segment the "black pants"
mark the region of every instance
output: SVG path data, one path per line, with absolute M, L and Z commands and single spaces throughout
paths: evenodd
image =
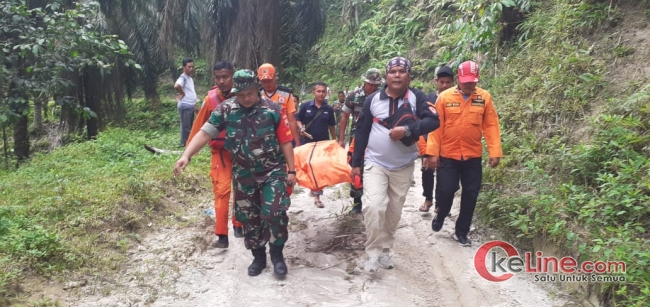
M 469 231 L 476 203 L 482 180 L 482 162 L 481 158 L 474 158 L 462 161 L 440 157 L 439 165 L 437 171 L 437 178 L 436 201 L 439 208 L 437 219 L 442 222 L 451 209 L 455 193 L 459 188 L 459 179 L 462 186 L 461 203 L 461 207 L 459 216 L 456 222 L 455 230 L 456 234 L 467 235 Z
M 434 173 L 434 169 L 426 169 L 425 171 L 424 165 L 421 169 L 422 175 L 422 180 L 423 194 L 422 194 L 425 198 L 426 201 L 432 201 L 433 199 L 433 191 L 435 183 Z M 427 159 L 426 157 L 422 159 Z
M 180 140 L 180 146 L 183 147 L 185 146 L 193 125 L 195 113 L 193 107 L 179 107 L 178 110 L 180 117 L 180 131 L 181 135 Z

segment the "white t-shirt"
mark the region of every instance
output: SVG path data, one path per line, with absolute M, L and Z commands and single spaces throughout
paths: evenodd
M 177 84 L 181 86 L 185 94 L 185 95 L 178 103 L 177 107 L 194 107 L 197 100 L 197 96 L 194 89 L 194 83 L 192 78 L 184 73 L 178 78 L 175 84 Z

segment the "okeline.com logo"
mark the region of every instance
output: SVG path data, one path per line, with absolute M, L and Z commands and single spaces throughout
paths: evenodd
M 572 257 L 564 257 L 560 258 L 544 256 L 542 252 L 525 252 L 523 257 L 511 243 L 500 241 L 491 241 L 482 245 L 477 251 L 474 258 L 474 263 L 477 273 L 487 280 L 494 282 L 502 282 L 508 280 L 518 273 L 527 273 L 534 274 L 535 281 L 548 282 L 625 282 L 626 264 L 622 261 L 586 261 L 579 263 Z

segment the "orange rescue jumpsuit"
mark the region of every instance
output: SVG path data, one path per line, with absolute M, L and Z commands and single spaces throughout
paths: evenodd
M 210 176 L 212 180 L 215 199 L 215 235 L 228 235 L 228 227 L 229 201 L 231 192 L 232 176 L 232 166 L 230 154 L 227 150 L 223 149 L 223 145 L 225 138 L 225 130 L 216 139 L 210 141 L 211 151 L 212 155 L 211 164 Z M 188 145 L 204 124 L 209 120 L 211 114 L 217 105 L 229 98 L 222 95 L 223 94 L 214 86 L 208 93 L 192 127 L 187 143 Z M 234 227 L 242 227 L 241 223 L 237 221 L 234 214 L 232 214 L 232 223 Z

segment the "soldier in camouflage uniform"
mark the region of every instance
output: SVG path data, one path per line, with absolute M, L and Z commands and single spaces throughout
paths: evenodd
M 286 185 L 292 186 L 296 183 L 293 149 L 291 142 L 293 138 L 288 125 L 287 117 L 279 105 L 270 100 L 259 97 L 259 84 L 252 70 L 240 70 L 233 75 L 234 85 L 232 91 L 236 96 L 225 101 L 216 108 L 208 121 L 190 143 L 180 159 L 176 163 L 174 171 L 177 176 L 186 166 L 191 158 L 212 138 L 217 137 L 218 133 L 225 129 L 226 137 L 224 148 L 230 151 L 233 164 L 232 168 L 236 202 L 235 207 L 236 217 L 243 225 L 246 249 L 251 249 L 255 260 L 248 268 L 248 275 L 253 276 L 259 275 L 266 266 L 266 242 L 270 244 L 270 254 L 276 276 L 283 276 L 288 274 L 282 251 L 288 237 L 288 217 L 286 212 L 291 204 Z
M 353 137 L 356 131 L 356 123 L 367 96 L 375 92 L 384 81 L 380 69 L 371 68 L 361 77 L 364 82 L 364 85 L 350 94 L 346 99 L 342 108 L 342 115 L 340 120 L 339 133 L 339 143 L 341 147 L 345 148 L 345 134 L 350 116 L 352 114 L 352 124 L 350 136 L 350 149 L 348 153 L 349 159 L 351 158 L 353 151 Z M 361 213 L 362 205 L 361 197 L 363 192 L 362 188 L 357 189 L 352 183 L 350 189 L 350 195 L 354 200 L 354 205 L 352 209 L 353 213 Z

